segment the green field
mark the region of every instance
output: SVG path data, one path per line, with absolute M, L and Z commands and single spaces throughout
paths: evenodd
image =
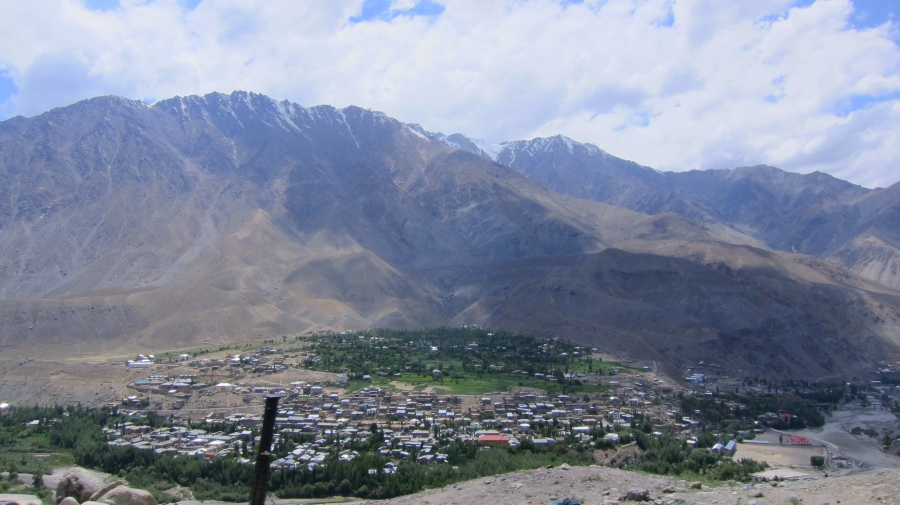
M 376 330 L 343 334 L 316 335 L 307 339 L 310 355 L 305 364 L 308 368 L 349 374 L 348 393 L 370 385 L 398 389 L 421 391 L 429 387 L 439 394 L 473 395 L 511 391 L 517 388 L 529 388 L 553 394 L 599 393 L 607 390 L 605 386 L 583 384 L 576 378 L 566 379 L 564 375 L 591 372 L 607 375 L 616 369 L 625 370 L 621 365 L 594 358 L 588 349 L 565 341 L 544 339 L 531 336 L 478 329 L 440 328 L 415 331 Z M 535 377 L 535 373 L 546 374 L 544 378 Z M 370 376 L 369 382 L 360 379 L 365 375 Z
M 394 383 L 399 383 L 411 386 L 413 391 L 421 391 L 431 386 L 438 395 L 480 395 L 495 392 L 508 392 L 516 388 L 527 388 L 545 391 L 549 394 L 563 394 L 563 386 L 555 382 L 530 378 L 521 378 L 506 376 L 465 377 L 460 379 L 446 379 L 442 382 L 431 377 L 416 376 L 410 374 L 397 378 L 386 378 L 376 377 L 371 381 L 354 380 L 349 383 L 348 392 L 356 391 L 370 385 L 392 388 Z M 566 385 L 566 393 L 598 393 L 607 391 L 607 386 L 585 385 Z
M 15 468 L 17 472 L 33 474 L 35 473 L 48 474 L 55 468 L 70 466 L 74 465 L 74 459 L 70 451 L 38 453 L 11 451 L 4 448 L 4 450 L 0 450 L 0 467 L 5 468 Z M 58 451 L 58 449 L 53 449 L 53 451 Z
M 62 450 L 52 446 L 46 431 L 29 427 L 4 426 L 0 428 L 0 467 L 7 468 L 15 468 L 18 473 L 39 473 L 46 474 L 51 472 L 53 468 L 71 465 L 74 461 L 70 451 Z

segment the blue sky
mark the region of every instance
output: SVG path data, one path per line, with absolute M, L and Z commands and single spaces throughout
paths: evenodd
M 10 97 L 18 92 L 18 88 L 15 83 L 13 79 L 4 73 L 0 73 L 0 102 L 8 100 Z
M 854 13 L 850 17 L 850 22 L 855 28 L 860 29 L 876 27 L 881 25 L 888 21 L 895 19 L 900 11 L 900 0 L 854 0 Z
M 289 0 L 34 0 L 0 3 L 0 120 L 19 114 L 30 116 L 92 96 L 114 94 L 150 102 L 172 96 L 244 89 L 309 106 L 320 104 L 369 107 L 434 131 L 458 132 L 495 142 L 561 133 L 663 171 L 722 168 L 765 163 L 800 172 L 821 170 L 869 187 L 888 185 L 898 180 L 900 133 L 900 0 L 756 0 L 748 3 L 711 0 L 335 0 L 320 3 Z
M 445 10 L 444 6 L 433 1 L 427 0 L 419 1 L 410 6 L 397 8 L 392 0 L 365 0 L 361 6 L 359 14 L 350 18 L 353 23 L 374 21 L 378 20 L 387 21 L 391 20 L 399 16 L 438 16 Z
M 97 11 L 107 11 L 116 9 L 120 7 L 120 0 L 83 0 L 83 3 L 86 8 Z M 178 0 L 178 4 L 187 9 L 193 10 L 204 0 Z

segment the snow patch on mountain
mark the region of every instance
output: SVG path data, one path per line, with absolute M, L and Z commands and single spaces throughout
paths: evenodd
M 425 140 L 430 140 L 423 132 L 420 126 L 416 124 L 403 124 L 403 125 L 407 131 Z
M 494 161 L 497 161 L 499 154 L 504 148 L 504 143 L 494 143 L 487 141 L 483 139 L 476 139 L 472 138 L 471 140 L 488 157 Z

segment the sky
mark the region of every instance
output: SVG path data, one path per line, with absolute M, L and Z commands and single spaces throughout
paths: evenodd
M 90 97 L 111 94 L 153 102 L 174 96 L 247 90 L 309 106 L 322 104 L 367 107 L 436 132 L 457 133 L 494 142 L 560 134 L 595 145 L 614 155 L 662 170 L 722 169 L 763 163 L 798 172 L 822 171 L 867 187 L 886 187 L 900 178 L 900 0 L 259 0 L 0 0 L 0 119 L 34 115 Z

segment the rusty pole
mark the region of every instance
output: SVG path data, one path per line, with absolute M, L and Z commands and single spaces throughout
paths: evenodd
M 262 431 L 260 437 L 260 441 L 249 505 L 264 505 L 267 492 L 267 487 L 271 457 L 271 447 L 273 439 L 275 420 L 276 420 L 278 400 L 281 397 L 272 395 L 266 397 Z

